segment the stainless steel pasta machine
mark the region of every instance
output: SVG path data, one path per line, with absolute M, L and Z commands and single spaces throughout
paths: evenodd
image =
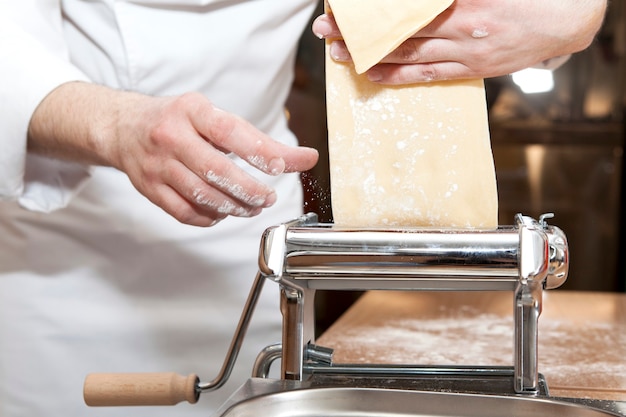
M 302 390 L 321 389 L 342 390 L 344 397 L 372 398 L 382 395 L 397 395 L 397 389 L 406 390 L 408 380 L 413 388 L 415 380 L 433 381 L 450 377 L 467 385 L 494 377 L 506 382 L 499 385 L 497 395 L 483 403 L 506 397 L 505 403 L 496 406 L 510 408 L 507 401 L 537 399 L 548 392 L 538 368 L 538 319 L 541 313 L 543 291 L 561 286 L 567 278 L 569 255 L 566 236 L 559 228 L 548 224 L 549 213 L 536 220 L 518 213 L 512 226 L 501 226 L 494 230 L 472 230 L 412 228 L 385 229 L 375 228 L 353 229 L 318 223 L 316 214 L 308 214 L 296 219 L 267 229 L 261 238 L 258 272 L 219 375 L 211 381 L 203 382 L 195 375 L 183 376 L 172 373 L 150 374 L 90 374 L 85 381 L 84 394 L 86 404 L 94 406 L 127 405 L 168 405 L 183 401 L 196 402 L 200 394 L 220 388 L 227 380 L 233 367 L 256 303 L 266 280 L 275 281 L 280 287 L 283 321 L 282 342 L 268 347 L 260 353 L 253 367 L 253 376 L 232 399 L 237 403 L 226 404 L 218 415 L 238 416 L 247 414 L 232 413 L 233 407 L 253 400 L 256 405 L 264 397 L 276 408 L 276 396 L 289 392 L 298 392 L 311 404 L 321 404 L 315 394 L 302 394 Z M 342 364 L 333 363 L 331 349 L 315 344 L 315 294 L 316 290 L 497 291 L 511 291 L 514 326 L 512 367 L 445 366 Z M 596 416 L 613 415 L 581 407 L 564 410 L 571 416 Z M 271 365 L 277 358 L 281 358 L 280 380 L 267 378 Z M 383 381 L 401 381 L 393 386 L 375 385 Z M 424 415 L 417 413 L 390 413 L 395 416 Z M 476 398 L 461 393 L 464 403 Z M 482 408 L 481 415 L 495 415 Z M 332 390 L 325 399 L 338 396 Z M 556 403 L 567 408 L 573 405 Z

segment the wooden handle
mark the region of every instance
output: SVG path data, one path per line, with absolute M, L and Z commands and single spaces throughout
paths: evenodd
M 182 401 L 187 401 L 192 404 L 197 402 L 199 394 L 196 390 L 196 386 L 199 380 L 196 375 L 191 374 L 186 377 L 175 373 L 122 373 L 120 374 L 89 374 L 86 378 L 84 384 L 84 401 L 89 406 L 139 406 L 162 405 L 175 405 Z

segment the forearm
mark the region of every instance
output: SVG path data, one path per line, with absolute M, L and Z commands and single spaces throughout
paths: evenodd
M 140 102 L 140 94 L 122 92 L 98 85 L 81 82 L 70 82 L 60 86 L 44 98 L 33 114 L 28 128 L 28 151 L 59 159 L 87 164 L 111 166 L 117 165 L 113 145 L 120 135 L 120 115 L 133 109 L 133 102 Z

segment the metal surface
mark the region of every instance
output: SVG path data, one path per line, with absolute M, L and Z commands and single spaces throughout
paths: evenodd
M 556 416 L 579 417 L 604 417 L 621 415 L 600 409 L 552 399 L 526 397 L 434 392 L 368 388 L 309 388 L 284 381 L 251 380 L 215 415 L 222 417 L 255 417 L 259 416 L 284 417 L 458 417 L 547 417 Z
M 318 224 L 314 213 L 266 230 L 261 241 L 259 256 L 259 269 L 220 372 L 211 382 L 196 382 L 195 390 L 197 394 L 219 388 L 229 379 L 266 277 L 280 284 L 283 321 L 282 345 L 273 345 L 263 351 L 254 366 L 254 373 L 266 377 L 272 362 L 281 357 L 281 376 L 284 381 L 302 381 L 314 374 L 337 374 L 339 368 L 332 361 L 332 350 L 314 344 L 314 297 L 316 289 L 390 289 L 429 290 L 435 289 L 464 290 L 513 290 L 515 297 L 515 342 L 513 376 L 514 392 L 536 395 L 540 389 L 537 365 L 537 320 L 541 310 L 542 288 L 558 286 L 567 277 L 568 249 L 565 235 L 557 228 L 547 225 L 544 215 L 539 222 L 521 215 L 516 216 L 515 225 L 492 231 L 433 230 L 427 229 L 373 230 L 350 230 L 334 229 L 329 225 Z M 350 368 L 350 374 L 367 374 L 372 369 L 355 366 Z M 486 374 L 483 369 L 466 369 L 466 375 Z M 394 375 L 406 374 L 405 370 L 396 367 Z
M 279 283 L 281 290 L 281 311 L 283 315 L 282 359 L 281 378 L 288 380 L 305 380 L 318 361 L 311 346 L 315 344 L 314 313 L 315 290 L 411 290 L 512 291 L 514 296 L 514 392 L 535 394 L 539 387 L 537 350 L 538 320 L 541 310 L 543 289 L 559 287 L 567 278 L 569 252 L 566 237 L 559 228 L 546 224 L 551 214 L 544 215 L 537 221 L 521 214 L 515 215 L 515 224 L 488 231 L 414 228 L 396 229 L 346 229 L 318 223 L 315 215 L 310 214 L 290 222 L 267 229 L 263 236 L 259 256 L 259 269 L 263 275 Z
M 240 350 L 255 307 L 262 291 L 263 285 L 265 281 L 264 277 L 258 273 L 251 289 L 235 332 L 227 353 L 222 367 L 219 374 L 211 381 L 207 382 L 197 382 L 196 389 L 197 393 L 216 390 L 225 384 L 230 376 Z
M 306 280 L 307 288 L 341 290 L 384 289 L 415 290 L 513 290 L 521 279 L 545 280 L 546 288 L 556 288 L 565 281 L 569 261 L 567 241 L 562 231 L 545 223 L 545 217 L 540 224 L 529 217 L 517 215 L 514 226 L 502 226 L 495 230 L 460 230 L 408 228 L 404 229 L 344 229 L 317 223 L 314 215 L 307 215 L 298 220 L 268 229 L 263 236 L 259 258 L 260 271 L 269 278 L 276 280 L 287 277 L 292 280 Z
M 537 368 L 537 322 L 541 309 L 543 289 L 560 286 L 567 277 L 569 258 L 567 241 L 561 229 L 547 225 L 545 215 L 538 221 L 518 214 L 514 225 L 487 232 L 413 229 L 407 230 L 334 230 L 328 225 L 317 224 L 315 215 L 308 215 L 266 230 L 261 242 L 259 269 L 220 373 L 212 382 L 196 382 L 196 394 L 220 388 L 230 375 L 265 279 L 272 279 L 280 284 L 283 321 L 283 344 L 269 346 L 261 352 L 254 366 L 254 378 L 247 381 L 217 412 L 216 417 L 243 417 L 254 416 L 289 417 L 524 417 L 547 416 L 590 417 L 626 416 L 626 405 L 620 402 L 602 401 L 560 401 L 549 397 L 548 388 Z M 512 290 L 514 296 L 515 344 L 513 367 L 353 365 L 332 363 L 332 350 L 314 344 L 314 294 L 319 289 L 360 289 L 459 290 Z M 267 379 L 271 364 L 281 357 L 281 379 Z

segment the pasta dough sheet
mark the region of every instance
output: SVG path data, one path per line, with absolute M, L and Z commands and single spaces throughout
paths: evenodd
M 448 81 L 397 87 L 382 86 L 369 82 L 365 76 L 357 74 L 352 63 L 338 63 L 329 58 L 327 50 L 326 65 L 326 86 L 329 138 L 329 153 L 333 218 L 336 226 L 355 227 L 419 227 L 492 229 L 497 227 L 497 193 L 494 166 L 490 142 L 483 80 Z M 375 18 L 376 13 L 362 12 L 369 7 L 380 7 L 379 3 L 361 0 L 352 20 L 361 24 L 345 28 L 337 21 L 344 37 L 367 37 L 369 27 L 398 24 Z M 389 46 L 398 44 L 397 32 L 412 34 L 412 26 L 404 19 L 405 30 L 397 30 L 383 41 Z M 338 4 L 354 0 L 332 0 L 333 13 Z M 422 24 L 435 16 L 417 17 Z M 354 61 L 359 58 L 351 51 Z
M 332 12 L 338 25 L 342 32 L 343 38 L 352 56 L 357 74 L 361 74 L 379 61 L 411 36 L 429 23 L 452 4 L 454 0 L 391 0 L 379 1 L 371 0 L 328 0 L 327 8 L 332 7 Z

